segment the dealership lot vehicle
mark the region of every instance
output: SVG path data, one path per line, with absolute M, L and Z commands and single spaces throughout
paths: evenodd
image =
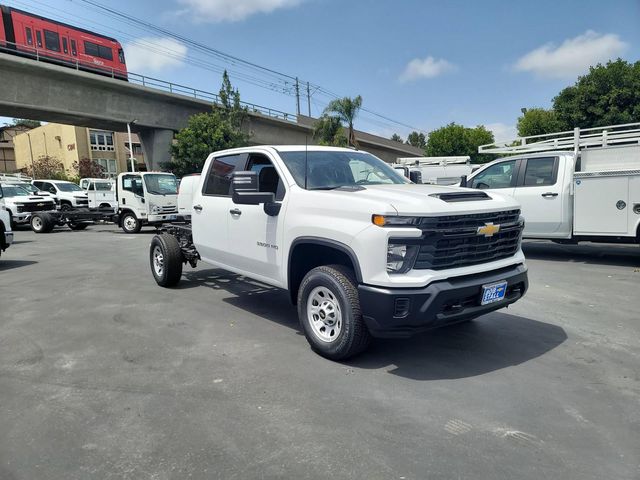
M 283 290 L 200 264 L 177 289 L 160 289 L 150 277 L 145 253 L 153 234 L 126 235 L 111 225 L 75 232 L 63 229 L 42 237 L 24 229 L 0 263 L 0 288 L 3 300 L 0 315 L 0 447 L 3 478 L 60 480 L 94 478 L 306 478 L 310 479 L 459 478 L 598 480 L 605 478 L 636 480 L 638 471 L 640 379 L 638 375 L 640 325 L 637 321 L 640 253 L 635 245 L 557 245 L 546 242 L 525 242 L 522 247 L 528 259 L 530 288 L 525 297 L 505 310 L 489 313 L 483 319 L 437 330 L 405 340 L 376 340 L 368 351 L 346 363 L 336 363 L 308 353 L 295 312 Z
M 79 185 L 85 192 L 88 198 L 88 207 L 92 209 L 104 209 L 109 208 L 115 211 L 118 206 L 115 191 L 115 183 L 112 179 L 94 178 L 84 178 L 80 180 Z
M 72 182 L 59 180 L 46 180 L 38 179 L 31 182 L 37 189 L 50 193 L 56 200 L 62 210 L 69 210 L 75 208 L 88 208 L 88 198 L 86 194 L 78 185 Z
M 421 331 L 471 319 L 518 301 L 527 290 L 526 267 L 519 243 L 523 224 L 518 204 L 511 198 L 454 188 L 412 185 L 392 168 L 367 152 L 331 147 L 272 146 L 236 149 L 210 154 L 193 197 L 192 225 L 176 225 L 153 239 L 150 249 L 151 270 L 159 286 L 174 287 L 181 279 L 183 262 L 195 266 L 199 260 L 287 290 L 293 303 L 298 305 L 299 319 L 311 348 L 321 355 L 339 361 L 364 351 L 373 337 L 407 337 Z
M 28 224 L 32 215 L 37 212 L 48 212 L 55 211 L 56 205 L 52 199 L 42 196 L 33 194 L 28 190 L 17 184 L 13 184 L 0 182 L 0 204 L 2 204 L 11 217 L 12 226 L 19 225 Z
M 11 226 L 11 217 L 7 210 L 0 204 L 0 256 L 13 242 L 13 234 Z
M 466 182 L 469 187 L 512 195 L 520 202 L 526 221 L 524 237 L 548 239 L 559 242 L 576 243 L 582 241 L 631 243 L 640 243 L 640 129 L 640 123 L 583 129 L 522 138 L 516 141 L 480 146 L 480 153 L 511 153 L 516 155 L 499 159 L 483 167 L 468 178 Z

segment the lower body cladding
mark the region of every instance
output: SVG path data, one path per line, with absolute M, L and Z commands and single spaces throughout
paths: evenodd
M 380 287 L 365 285 L 358 286 L 362 314 L 370 333 L 374 336 L 384 338 L 402 338 L 431 329 L 472 319 L 484 314 L 503 308 L 522 298 L 528 287 L 527 267 L 523 264 L 479 274 L 453 278 L 434 282 L 426 287 L 409 289 Z M 500 300 L 483 305 L 483 294 L 485 287 L 506 283 L 504 297 Z

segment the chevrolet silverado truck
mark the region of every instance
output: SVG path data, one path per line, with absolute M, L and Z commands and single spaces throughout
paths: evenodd
M 11 226 L 11 217 L 9 213 L 4 206 L 0 204 L 0 256 L 13 242 L 13 234 Z M 2 195 L 0 191 L 0 199 Z
M 343 360 L 365 350 L 373 337 L 404 337 L 433 328 L 466 321 L 514 303 L 524 295 L 528 286 L 527 269 L 521 247 L 521 235 L 524 224 L 517 201 L 499 194 L 445 186 L 414 185 L 385 162 L 363 151 L 334 147 L 262 146 L 214 152 L 208 157 L 193 196 L 192 223 L 170 224 L 150 242 L 150 267 L 156 282 L 163 287 L 175 286 L 181 279 L 183 263 L 195 267 L 198 260 L 288 291 L 297 309 L 302 329 L 312 349 L 328 359 Z

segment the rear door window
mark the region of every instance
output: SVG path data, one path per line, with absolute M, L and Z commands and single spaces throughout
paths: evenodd
M 557 157 L 543 157 L 541 158 L 529 158 L 526 162 L 526 166 L 524 174 L 524 179 L 518 184 L 525 187 L 538 186 L 546 186 L 555 185 L 557 178 Z

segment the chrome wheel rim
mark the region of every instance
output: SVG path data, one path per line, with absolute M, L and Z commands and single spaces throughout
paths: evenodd
M 42 221 L 40 217 L 33 217 L 32 221 L 32 225 L 36 230 L 40 230 L 42 227 L 43 226 Z
M 161 277 L 163 273 L 164 269 L 164 258 L 162 250 L 159 246 L 155 246 L 153 252 L 153 266 L 155 274 L 159 277 Z
M 130 230 L 134 230 L 136 225 L 136 221 L 134 217 L 130 216 L 127 216 L 124 220 L 124 224 L 126 229 L 132 231 Z
M 332 343 L 337 339 L 342 329 L 343 323 L 342 314 L 339 301 L 333 292 L 324 286 L 313 288 L 308 298 L 307 305 L 307 315 L 309 323 L 315 336 L 320 340 L 327 343 Z

